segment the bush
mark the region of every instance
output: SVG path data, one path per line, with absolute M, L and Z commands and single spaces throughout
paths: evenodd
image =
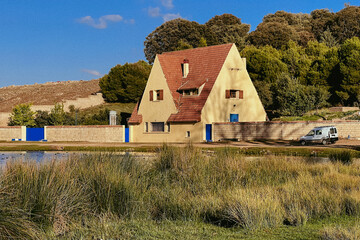
M 347 151 L 343 151 L 339 152 L 335 151 L 337 152 L 330 153 L 329 158 L 331 162 L 340 162 L 344 164 L 348 164 L 348 165 L 352 163 L 353 161 L 352 155 L 351 152 Z

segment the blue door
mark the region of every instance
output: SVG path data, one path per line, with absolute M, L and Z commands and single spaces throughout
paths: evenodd
M 26 140 L 29 141 L 39 141 L 44 140 L 44 128 L 26 128 Z
M 238 122 L 239 120 L 239 115 L 237 114 L 230 114 L 230 122 Z
M 210 124 L 206 124 L 206 141 L 210 142 L 211 140 L 212 142 L 212 125 Z
M 125 128 L 125 142 L 129 142 L 129 128 Z

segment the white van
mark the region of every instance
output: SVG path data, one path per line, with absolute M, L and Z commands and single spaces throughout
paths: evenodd
M 328 143 L 335 143 L 338 139 L 338 134 L 337 130 L 335 126 L 320 126 L 322 127 L 317 127 L 313 129 L 306 135 L 301 137 L 300 140 L 301 145 L 305 145 L 308 143 L 312 142 L 316 142 L 324 144 L 324 145 Z

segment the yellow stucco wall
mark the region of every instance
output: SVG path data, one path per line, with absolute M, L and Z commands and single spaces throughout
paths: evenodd
M 228 55 L 210 94 L 206 102 L 202 111 L 202 122 L 205 124 L 210 124 L 214 122 L 230 122 L 230 114 L 239 114 L 239 122 L 247 122 L 266 121 L 266 113 L 261 101 L 246 69 L 246 60 L 241 58 L 239 53 L 235 45 L 233 45 Z M 225 92 L 230 89 L 239 90 L 243 90 L 243 99 L 226 99 Z
M 204 129 L 203 123 L 187 124 L 171 124 L 170 132 L 159 133 L 149 132 L 148 133 L 144 132 L 144 121 L 139 125 L 134 125 L 130 127 L 130 137 L 131 135 L 130 141 L 133 142 L 188 142 L 186 141 L 198 142 L 202 141 Z M 190 138 L 186 137 L 187 131 L 190 131 Z M 166 131 L 166 126 L 165 129 Z

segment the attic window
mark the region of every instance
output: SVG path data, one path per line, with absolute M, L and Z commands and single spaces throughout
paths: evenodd
M 243 99 L 243 90 L 239 90 L 229 89 L 231 90 L 226 90 L 225 97 L 227 99 Z
M 190 89 L 186 90 L 182 90 L 182 95 L 185 96 L 195 96 L 199 95 L 199 90 L 197 89 Z

